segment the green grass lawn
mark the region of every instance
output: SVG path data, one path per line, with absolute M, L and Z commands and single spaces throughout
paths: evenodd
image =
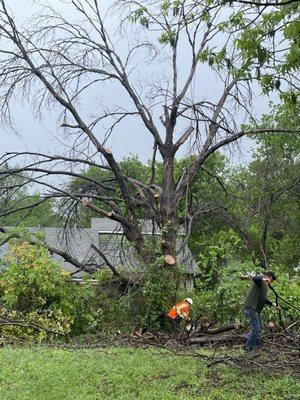
M 102 350 L 71 350 L 36 348 L 1 348 L 0 353 L 0 400 L 96 400 L 109 399 L 120 400 L 143 399 L 180 399 L 184 400 L 195 399 L 224 399 L 228 400 L 249 399 L 273 399 L 288 400 L 299 399 L 300 388 L 295 379 L 287 375 L 272 377 L 260 371 L 256 373 L 247 373 L 229 366 L 220 366 L 208 367 L 198 358 L 173 356 L 164 351 L 156 349 L 147 349 L 114 348 Z

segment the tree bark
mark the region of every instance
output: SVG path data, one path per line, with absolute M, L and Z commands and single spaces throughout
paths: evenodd
M 164 157 L 164 166 L 162 188 L 162 192 L 160 198 L 160 208 L 161 230 L 161 246 L 162 252 L 164 257 L 168 256 L 172 256 L 176 259 L 176 235 L 178 222 L 177 213 L 178 206 L 176 200 L 175 192 L 174 173 L 174 155 L 169 151 Z M 166 265 L 170 265 L 167 261 Z
M 242 334 L 237 334 L 235 335 L 234 335 L 218 337 L 207 336 L 194 338 L 189 339 L 189 343 L 192 344 L 207 344 L 214 343 L 231 342 L 236 341 L 234 342 L 241 343 L 244 339 L 244 335 Z

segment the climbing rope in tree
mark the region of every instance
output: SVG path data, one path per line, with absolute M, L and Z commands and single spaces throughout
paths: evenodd
M 300 309 L 295 306 L 287 301 L 279 295 L 277 291 L 270 285 L 269 286 L 270 290 L 274 293 L 275 297 L 275 301 L 277 308 L 279 305 L 279 299 L 290 306 L 291 307 L 298 311 L 300 311 Z M 278 308 L 278 314 L 280 325 L 282 326 L 283 330 L 287 335 L 291 335 L 292 334 L 288 332 L 283 321 L 282 317 L 282 313 L 281 308 Z

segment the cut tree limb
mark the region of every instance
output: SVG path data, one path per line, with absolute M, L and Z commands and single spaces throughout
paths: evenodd
M 164 258 L 165 262 L 169 265 L 171 265 L 171 266 L 176 264 L 176 259 L 171 255 L 165 255 Z
M 207 329 L 205 332 L 207 334 L 215 334 L 222 333 L 233 330 L 239 330 L 244 325 L 241 323 L 233 323 L 231 324 L 225 325 L 220 327 L 212 328 Z
M 0 319 L 0 327 L 3 326 L 17 326 L 26 328 L 30 328 L 41 331 L 45 331 L 45 332 L 54 334 L 56 335 L 65 336 L 65 333 L 56 331 L 30 321 L 14 320 L 10 320 L 12 319 L 6 320 Z
M 199 336 L 199 335 L 208 334 L 210 335 L 222 333 L 234 330 L 238 330 L 243 327 L 243 323 L 232 323 L 230 324 L 224 325 L 220 327 L 209 328 L 209 324 L 208 324 L 197 326 L 195 330 L 191 332 L 190 337 L 191 338 L 195 338 Z
M 237 341 L 235 342 L 241 343 L 244 339 L 245 338 L 244 334 L 235 334 L 237 335 L 221 336 L 214 337 L 212 336 L 205 336 L 193 338 L 190 338 L 188 342 L 191 344 L 208 344 L 213 343 L 230 342 Z
M 93 244 L 92 243 L 91 248 L 98 254 L 99 254 L 104 261 L 107 266 L 112 272 L 114 276 L 118 277 L 118 280 L 119 278 L 121 282 L 127 285 L 132 283 L 130 279 L 127 278 L 120 274 L 118 270 L 113 266 L 103 252 Z

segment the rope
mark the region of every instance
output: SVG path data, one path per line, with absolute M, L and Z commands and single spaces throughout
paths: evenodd
M 279 308 L 277 308 L 278 310 L 278 314 L 280 325 L 282 326 L 283 330 L 287 335 L 288 333 L 284 324 L 282 317 L 281 309 Z M 269 287 L 275 295 L 275 302 L 277 307 L 279 306 L 279 301 L 278 303 L 279 295 L 273 287 L 269 284 Z
M 299 311 L 300 311 L 299 308 L 288 302 L 280 296 L 274 288 L 269 284 L 269 287 L 271 290 L 275 295 L 275 301 L 277 308 L 279 305 L 279 299 L 287 304 L 291 307 Z M 280 325 L 282 326 L 284 333 L 292 337 L 294 337 L 294 335 L 288 332 L 283 321 L 282 317 L 282 313 L 280 308 L 278 308 L 278 314 Z

